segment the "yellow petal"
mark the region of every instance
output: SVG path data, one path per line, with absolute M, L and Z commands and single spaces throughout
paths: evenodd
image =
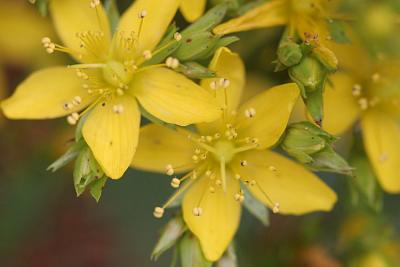
M 138 42 L 137 53 L 140 54 L 145 50 L 153 50 L 161 39 L 164 33 L 175 15 L 179 5 L 180 0 L 165 0 L 161 2 L 158 0 L 136 0 L 131 6 L 123 15 L 118 26 L 118 30 L 122 32 L 132 32 L 138 33 L 141 28 Z M 141 20 L 138 16 L 144 10 L 147 14 L 143 20 L 143 24 L 140 28 Z
M 239 192 L 239 182 L 233 179 L 228 179 L 227 187 L 227 191 L 223 192 L 222 188 L 217 188 L 214 193 L 209 192 L 210 182 L 208 177 L 202 176 L 189 190 L 184 197 L 182 206 L 184 219 L 190 230 L 196 235 L 199 240 L 206 259 L 210 261 L 215 261 L 219 259 L 232 241 L 233 237 L 237 230 L 240 220 L 241 209 L 240 204 L 234 199 L 234 195 Z M 198 207 L 202 208 L 202 212 L 201 216 L 194 216 L 193 209 Z
M 89 0 L 50 0 L 50 9 L 55 26 L 58 33 L 65 45 L 83 55 L 83 59 L 75 56 L 76 60 L 87 62 L 104 61 L 108 53 L 108 49 L 111 37 L 110 26 L 104 9 L 102 5 L 98 5 L 96 8 L 92 8 Z M 76 36 L 77 33 L 89 32 L 87 31 L 91 31 L 95 33 L 101 32 L 105 35 L 101 39 L 102 48 L 90 49 L 81 48 L 81 39 Z M 100 45 L 96 45 L 97 48 Z
M 337 73 L 330 76 L 332 84 L 328 83 L 324 95 L 324 114 L 323 129 L 334 135 L 342 134 L 351 127 L 358 118 L 361 111 L 356 99 L 353 95 L 353 88 L 356 83 L 350 76 L 343 73 Z
M 286 24 L 288 21 L 288 14 L 286 5 L 286 1 L 271 1 L 253 9 L 242 16 L 231 20 L 218 26 L 214 29 L 214 33 L 219 34 L 225 34 L 243 31 L 254 29 L 271 27 Z
M 11 62 L 13 64 L 37 65 L 41 65 L 37 63 L 44 63 L 47 61 L 54 60 L 54 56 L 49 56 L 45 51 L 40 41 L 45 36 L 53 37 L 53 31 L 49 20 L 40 16 L 36 9 L 22 1 L 0 1 L 0 51 L 2 64 L 6 61 Z
M 218 78 L 210 79 L 206 79 L 202 80 L 201 85 L 204 88 L 216 94 L 217 100 L 220 106 L 226 106 L 229 114 L 232 110 L 236 110 L 240 102 L 242 93 L 244 88 L 245 80 L 245 69 L 244 64 L 242 60 L 238 54 L 231 52 L 227 47 L 223 47 L 217 50 L 209 66 L 209 69 L 215 71 Z M 229 80 L 229 86 L 224 90 L 223 86 L 221 86 L 215 90 L 211 88 L 211 84 L 214 80 L 217 84 L 220 82 L 221 78 Z
M 150 124 L 140 128 L 140 139 L 138 147 L 132 162 L 132 167 L 138 168 L 143 170 L 164 173 L 166 165 L 171 164 L 176 172 L 185 172 L 192 169 L 194 165 L 192 158 L 195 148 L 192 142 L 191 143 L 187 137 L 191 134 L 188 131 L 181 129 L 175 131 L 155 124 Z
M 135 98 L 126 95 L 125 96 L 113 98 L 99 104 L 92 110 L 83 126 L 83 135 L 86 141 L 93 153 L 96 159 L 108 177 L 115 179 L 120 178 L 131 164 L 137 146 L 140 121 L 140 114 Z M 123 112 L 119 113 L 113 112 L 116 106 L 122 107 Z
M 315 175 L 304 167 L 272 151 L 253 151 L 242 154 L 241 159 L 247 160 L 248 164 L 246 167 L 241 167 L 239 174 L 243 177 L 248 177 L 256 181 L 256 185 L 249 185 L 249 188 L 255 197 L 271 208 L 275 203 L 279 203 L 280 213 L 298 215 L 315 211 L 330 211 L 337 199 L 336 194 Z
M 185 18 L 188 22 L 193 22 L 199 18 L 200 17 L 201 17 L 204 12 L 206 5 L 206 0 L 181 0 L 180 10 Z
M 257 138 L 259 141 L 260 149 L 272 146 L 277 142 L 284 131 L 287 125 L 292 109 L 298 98 L 299 94 L 299 90 L 296 84 L 292 83 L 288 83 L 271 88 L 249 100 L 240 107 L 237 120 L 239 136 Z M 250 118 L 245 115 L 250 109 L 256 112 L 255 116 Z
M 210 93 L 215 95 L 219 106 L 225 107 L 225 115 L 227 119 L 233 111 L 236 110 L 240 102 L 245 82 L 245 69 L 244 64 L 239 55 L 231 52 L 228 48 L 223 47 L 217 50 L 209 66 L 209 69 L 216 71 L 218 78 L 207 79 L 201 80 L 201 86 L 210 92 Z M 211 123 L 199 124 L 198 127 L 202 132 L 215 132 L 219 130 L 222 124 L 222 117 L 219 120 Z M 221 79 L 227 79 L 230 85 L 226 88 L 220 85 Z M 211 89 L 211 84 L 218 84 L 218 88 Z
M 395 120 L 386 114 L 373 109 L 364 115 L 361 121 L 365 148 L 380 183 L 385 190 L 390 193 L 400 193 L 400 175 L 399 171 L 400 153 L 400 126 Z
M 130 86 L 131 90 L 130 92 L 136 96 L 143 107 L 154 116 L 166 122 L 184 126 L 194 123 L 205 122 L 216 120 L 220 116 L 221 112 L 214 97 L 204 89 L 184 76 L 166 68 L 151 68 L 146 70 L 141 71 L 134 75 L 133 80 Z
M 87 90 L 82 88 L 82 80 L 78 78 L 74 70 L 63 67 L 54 67 L 35 72 L 19 85 L 13 95 L 9 98 L 3 101 L 1 106 L 6 116 L 13 119 L 43 119 L 54 118 L 64 116 L 72 112 L 78 111 L 87 106 L 94 98 L 87 95 Z M 83 99 L 81 104 L 70 109 L 66 110 L 64 104 L 72 101 L 76 95 Z

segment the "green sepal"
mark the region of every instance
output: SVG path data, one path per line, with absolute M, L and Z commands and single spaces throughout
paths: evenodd
M 104 176 L 103 177 L 95 180 L 91 183 L 90 188 L 90 193 L 92 197 L 97 201 L 98 203 L 101 197 L 103 188 L 104 188 L 108 178 Z
M 174 124 L 167 123 L 159 119 L 148 112 L 145 108 L 140 105 L 139 104 L 139 109 L 141 113 L 142 116 L 151 122 L 161 126 L 166 127 L 173 130 L 177 130 L 177 126 Z
M 216 76 L 216 72 L 208 69 L 200 64 L 195 62 L 187 62 L 185 63 L 180 64 L 180 66 L 175 70 L 182 73 L 186 76 L 192 79 L 199 79 L 212 78 Z
M 155 50 L 151 58 L 145 61 L 141 66 L 142 67 L 153 65 L 155 65 L 163 62 L 181 46 L 181 42 L 174 39 L 173 39 L 168 42 L 168 43 L 161 47 Z
M 175 216 L 170 220 L 164 228 L 161 233 L 161 235 L 155 247 L 152 252 L 151 257 L 151 259 L 155 261 L 165 252 L 174 246 L 182 236 L 185 232 L 187 229 L 186 225 L 183 220 L 181 216 Z
M 104 8 L 106 12 L 112 33 L 115 33 L 117 29 L 119 22 L 120 18 L 120 14 L 115 0 L 105 0 L 104 3 Z
M 217 42 L 213 48 L 209 50 L 206 54 L 202 56 L 201 60 L 205 60 L 211 58 L 215 53 L 215 51 L 222 47 L 225 47 L 240 40 L 238 37 L 234 36 L 227 36 L 229 37 L 225 37 L 219 38 Z
M 208 31 L 212 29 L 221 22 L 224 18 L 228 8 L 228 3 L 225 2 L 218 5 L 211 9 L 199 19 L 188 27 L 183 31 L 181 33 L 184 38 L 186 38 L 191 35 L 197 33 Z
M 158 44 L 155 50 L 156 50 L 162 47 L 168 43 L 172 40 L 173 40 L 174 36 L 175 33 L 178 32 L 179 28 L 177 27 L 175 21 L 168 26 L 168 27 L 164 35 L 161 40 Z
M 67 151 L 67 152 L 50 165 L 47 169 L 47 171 L 55 172 L 56 171 L 65 166 L 78 156 L 81 150 L 85 145 L 85 141 L 81 140 L 79 142 L 75 142 Z
M 210 267 L 212 266 L 212 262 L 207 261 L 204 256 L 202 251 L 198 240 L 193 234 L 188 232 L 184 236 L 180 241 L 179 243 L 179 247 L 181 262 L 181 266 L 188 267 Z
M 243 191 L 244 195 L 244 199 L 243 206 L 257 219 L 265 226 L 268 226 L 270 222 L 269 221 L 269 212 L 267 207 L 253 196 L 251 192 L 248 190 L 246 185 L 242 183 L 241 187 Z
M 327 23 L 328 25 L 328 29 L 330 33 L 330 38 L 331 36 L 332 40 L 336 42 L 336 43 L 345 44 L 351 43 L 351 42 L 348 36 L 347 36 L 345 24 L 344 22 L 337 20 L 335 20 L 329 19 Z
M 104 173 L 99 165 L 95 159 L 91 151 L 88 146 L 85 146 L 81 151 L 78 157 L 75 162 L 74 173 L 73 171 L 74 185 L 77 196 L 79 196 L 89 188 L 92 195 L 96 200 L 98 202 L 100 198 L 102 189 L 105 183 L 104 179 L 108 179 L 104 175 Z
M 182 38 L 180 47 L 173 54 L 173 56 L 181 61 L 192 61 L 204 59 L 215 47 L 219 41 L 220 37 L 215 35 L 210 32 L 198 32 L 186 36 Z
M 348 162 L 342 157 L 337 153 L 334 150 L 331 146 L 327 146 L 321 151 L 313 155 L 313 162 L 309 164 L 309 167 L 315 170 L 320 171 L 332 172 L 342 174 L 349 176 L 353 176 L 354 168 L 350 166 Z

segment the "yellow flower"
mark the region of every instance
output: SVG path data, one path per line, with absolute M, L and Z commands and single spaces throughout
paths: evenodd
M 299 90 L 294 83 L 277 86 L 262 93 L 239 106 L 240 98 L 244 85 L 244 66 L 239 56 L 224 48 L 218 50 L 210 65 L 210 69 L 215 70 L 220 78 L 203 80 L 201 84 L 206 89 L 214 92 L 219 102 L 224 108 L 223 116 L 216 122 L 197 124 L 198 133 L 190 132 L 182 129 L 175 131 L 151 124 L 141 128 L 141 140 L 132 165 L 140 169 L 166 173 L 172 176 L 171 186 L 179 189 L 164 205 L 155 209 L 154 216 L 161 218 L 165 209 L 184 193 L 182 205 L 184 219 L 189 228 L 198 238 L 206 258 L 211 261 L 217 261 L 229 245 L 239 225 L 241 210 L 241 204 L 245 196 L 241 186 L 246 186 L 256 198 L 276 212 L 296 215 L 319 210 L 326 211 L 331 209 L 336 200 L 336 194 L 313 174 L 300 165 L 291 161 L 276 153 L 265 149 L 272 147 L 279 139 L 286 127 L 293 106 L 299 95 Z M 180 179 L 175 174 L 186 172 Z
M 203 15 L 207 2 L 206 0 L 181 0 L 180 9 L 181 12 L 187 21 L 192 22 L 196 20 L 201 16 Z
M 54 67 L 35 72 L 18 87 L 14 95 L 1 104 L 6 116 L 15 119 L 35 119 L 54 118 L 68 115 L 69 124 L 76 124 L 77 120 L 89 111 L 82 130 L 84 138 L 107 176 L 116 179 L 121 177 L 130 164 L 137 146 L 140 121 L 139 105 L 152 115 L 166 122 L 184 126 L 188 124 L 215 120 L 220 114 L 220 109 L 211 94 L 182 75 L 167 68 L 162 64 L 142 67 L 143 63 L 158 52 L 154 50 L 175 14 L 179 4 L 179 0 L 166 0 L 161 6 L 158 0 L 138 0 L 123 14 L 113 39 L 111 35 L 110 26 L 100 0 L 51 0 L 50 9 L 58 32 L 66 47 L 53 43 L 47 36 L 41 40 L 48 53 L 59 51 L 69 54 L 82 63 L 67 67 Z M 85 110 L 80 114 L 76 113 Z
M 400 64 L 394 60 L 379 60 L 371 61 L 366 53 L 361 53 L 362 47 L 352 45 L 343 51 L 338 51 L 339 58 L 347 58 L 346 69 L 331 76 L 331 85 L 327 86 L 324 97 L 324 110 L 325 118 L 323 126 L 329 132 L 333 134 L 342 134 L 360 119 L 365 148 L 380 183 L 387 192 L 394 193 L 400 193 L 400 175 L 398 171 L 398 164 L 400 160 L 400 126 L 398 122 L 400 117 Z
M 271 0 L 260 6 L 253 9 L 240 17 L 231 20 L 216 27 L 213 31 L 217 34 L 224 34 L 262 28 L 266 28 L 284 25 L 288 25 L 288 35 L 292 37 L 296 36 L 300 37 L 303 41 L 309 42 L 313 42 L 316 46 L 314 53 L 325 59 L 328 64 L 334 67 L 338 64 L 337 60 L 333 53 L 328 48 L 332 40 L 328 27 L 328 21 L 336 16 L 330 12 L 332 4 L 325 0 Z

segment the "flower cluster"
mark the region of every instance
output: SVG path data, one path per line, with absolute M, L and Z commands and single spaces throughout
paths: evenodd
M 180 247 L 182 266 L 211 266 L 212 262 L 227 261 L 239 225 L 243 206 L 265 224 L 268 220 L 268 208 L 275 214 L 300 215 L 319 211 L 330 212 L 339 197 L 315 172 L 322 171 L 346 175 L 360 203 L 368 205 L 379 200 L 374 192 L 380 188 L 389 193 L 400 193 L 400 176 L 396 165 L 400 163 L 400 61 L 393 55 L 365 45 L 365 35 L 354 13 L 340 1 L 316 0 L 272 0 L 264 2 L 220 1 L 192 0 L 135 0 L 120 17 L 115 1 L 85 0 L 49 0 L 36 3 L 47 8 L 59 37 L 49 37 L 44 31 L 41 43 L 50 58 L 59 52 L 68 54 L 75 63 L 38 70 L 29 75 L 0 106 L 8 119 L 48 119 L 64 117 L 75 130 L 74 142 L 67 152 L 48 168 L 55 171 L 74 160 L 74 185 L 78 196 L 88 190 L 98 202 L 108 179 L 120 179 L 129 168 L 166 175 L 170 178 L 169 184 L 175 191 L 166 202 L 155 207 L 152 215 L 159 219 L 165 216 L 167 209 L 181 206 L 167 225 L 153 253 L 155 259 L 173 245 Z M 264 41 L 255 45 L 246 36 L 250 30 L 275 28 L 279 33 L 279 41 L 273 49 L 275 86 L 263 85 L 255 92 L 246 80 L 246 69 L 257 69 L 257 64 L 248 65 L 246 51 L 266 46 Z M 188 24 L 180 30 L 173 21 L 179 10 Z M 355 145 L 339 141 L 339 137 L 353 138 Z M 190 265 L 187 255 L 196 255 L 197 265 Z M 351 151 L 345 158 L 335 150 Z M 381 39 L 385 33 L 377 32 Z M 227 47 L 236 42 L 237 46 Z

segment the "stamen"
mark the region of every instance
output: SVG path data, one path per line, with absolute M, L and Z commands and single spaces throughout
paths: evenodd
M 245 160 L 241 160 L 240 163 L 241 166 L 243 167 L 248 166 L 248 162 Z
M 181 182 L 178 178 L 174 177 L 171 181 L 171 186 L 174 188 L 179 188 Z
M 174 173 L 174 169 L 172 165 L 171 164 L 167 164 L 165 168 L 166 172 L 167 175 L 172 176 Z
M 90 4 L 91 8 L 96 8 L 99 4 L 100 6 L 100 0 L 91 0 Z
M 155 218 L 159 219 L 163 217 L 164 213 L 164 209 L 160 207 L 156 207 L 154 210 L 153 214 Z
M 242 203 L 244 201 L 244 197 L 245 198 L 242 190 L 240 190 L 238 194 L 237 192 L 234 196 L 234 199 L 239 202 Z
M 81 104 L 82 100 L 83 99 L 79 96 L 75 96 L 73 99 L 72 104 L 76 105 L 76 106 L 80 104 Z
M 182 39 L 182 35 L 178 32 L 177 31 L 174 35 L 174 39 L 177 41 L 180 41 Z
M 117 114 L 120 114 L 124 112 L 124 106 L 121 104 L 116 104 L 118 105 L 114 105 L 113 108 L 113 112 Z
M 140 20 L 138 32 L 138 36 L 137 37 L 139 41 L 140 37 L 142 31 L 144 19 L 147 15 L 147 11 L 145 10 L 141 10 L 138 15 L 138 17 Z
M 152 54 L 150 50 L 146 50 L 144 51 L 143 52 L 143 57 L 146 59 L 144 60 L 148 60 L 152 58 Z
M 371 80 L 375 83 L 378 83 L 381 79 L 381 75 L 378 73 L 374 73 L 371 78 L 373 79 Z
M 355 84 L 352 89 L 352 92 L 353 96 L 360 96 L 362 91 L 362 88 L 360 84 Z
M 179 67 L 180 63 L 178 59 L 172 57 L 168 57 L 165 63 L 166 63 L 166 66 L 172 69 L 177 69 Z
M 245 110 L 245 115 L 247 118 L 251 118 L 255 117 L 256 113 L 256 110 L 254 108 L 250 108 Z
M 276 214 L 280 212 L 280 203 L 275 203 L 272 210 L 274 214 Z
M 193 209 L 193 215 L 197 217 L 201 216 L 203 211 L 201 207 L 196 207 L 194 208 Z

